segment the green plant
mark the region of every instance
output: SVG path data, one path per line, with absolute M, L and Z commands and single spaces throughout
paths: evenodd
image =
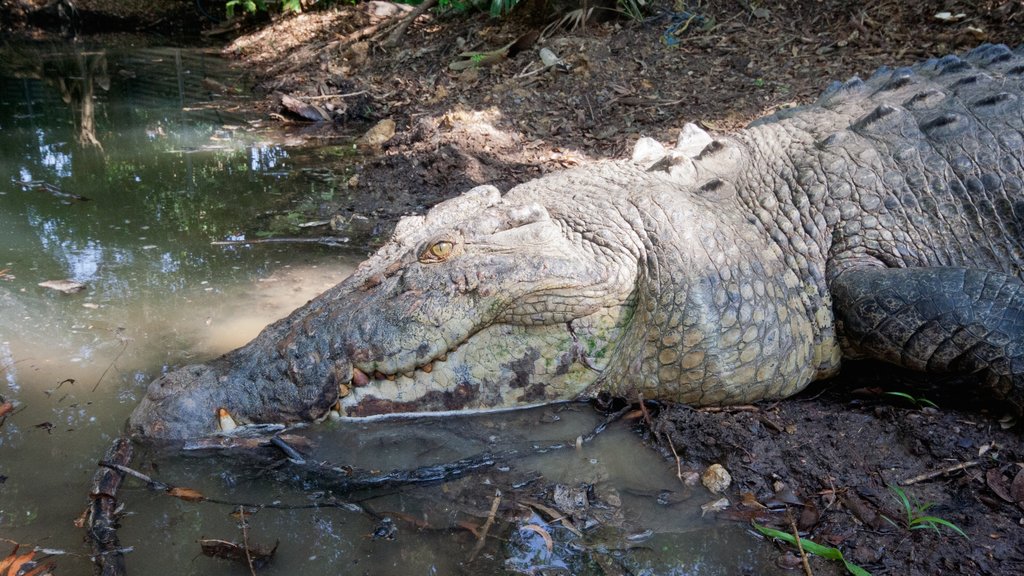
M 491 0 L 490 7 L 490 16 L 497 17 L 508 14 L 519 2 L 521 0 Z
M 922 398 L 918 398 L 908 393 L 902 392 L 886 392 L 883 394 L 905 399 L 912 403 L 915 407 L 920 408 L 925 406 L 938 409 L 938 405 L 928 399 Z
M 625 15 L 628 19 L 636 21 L 642 20 L 644 17 L 644 12 L 647 8 L 647 4 L 646 0 L 617 0 L 617 5 L 618 11 Z
M 279 4 L 279 9 L 281 13 L 292 12 L 298 13 L 302 11 L 302 5 L 301 0 L 282 0 L 278 1 L 274 0 L 227 0 L 225 6 L 226 14 L 229 19 L 233 17 L 236 9 L 239 8 L 250 14 L 269 11 L 271 6 Z
M 819 544 L 807 539 L 800 538 L 798 543 L 796 535 L 759 525 L 754 523 L 753 528 L 766 537 L 778 539 L 795 546 L 799 546 L 803 550 L 809 553 L 828 559 L 842 562 L 849 573 L 855 576 L 872 576 L 869 572 L 857 565 L 847 561 L 840 550 Z
M 945 519 L 939 517 L 926 515 L 928 509 L 932 507 L 935 503 L 921 503 L 907 494 L 903 489 L 895 485 L 889 485 L 889 489 L 896 497 L 900 504 L 905 517 L 904 522 L 906 528 L 911 530 L 924 529 L 932 529 L 939 533 L 942 526 L 965 538 L 970 539 L 963 530 L 953 523 Z M 883 515 L 886 520 L 895 526 L 899 526 L 895 521 Z

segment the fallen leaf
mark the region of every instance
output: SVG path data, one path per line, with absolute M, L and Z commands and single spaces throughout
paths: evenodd
M 967 17 L 965 13 L 960 13 L 954 14 L 947 11 L 942 11 L 944 12 L 939 12 L 934 15 L 934 18 L 947 23 L 951 22 L 955 22 Z
M 180 487 L 172 487 L 166 492 L 171 496 L 190 502 L 200 502 L 206 499 L 200 492 L 190 488 Z
M 1013 501 L 1017 503 L 1020 507 L 1024 508 L 1024 468 L 1021 468 L 1015 476 L 1010 488 L 1010 495 Z
M 991 490 L 1000 498 L 1008 502 L 1014 502 L 1010 495 L 1007 483 L 999 469 L 993 468 L 986 471 L 986 483 Z
M 253 507 L 251 508 L 244 508 L 241 510 L 233 510 L 229 515 L 237 520 L 243 520 L 252 516 L 258 512 L 260 508 Z
M 6 558 L 0 559 L 0 576 L 51 576 L 51 571 L 54 565 L 38 565 L 32 560 L 35 554 L 33 550 L 20 555 L 17 553 L 20 546 L 16 544 L 14 548 Z
M 51 280 L 38 283 L 38 286 L 50 289 L 68 294 L 72 294 L 84 290 L 86 286 L 84 284 L 65 279 L 66 280 Z
M 200 539 L 199 543 L 204 555 L 236 561 L 247 565 L 250 558 L 254 568 L 259 569 L 266 565 L 274 557 L 279 541 L 271 548 L 260 545 L 251 545 L 247 548 L 235 542 L 216 539 Z
M 553 541 L 549 533 L 542 527 L 536 524 L 528 524 L 520 527 L 520 530 L 528 530 L 537 533 L 544 540 L 545 546 L 550 555 L 553 551 Z

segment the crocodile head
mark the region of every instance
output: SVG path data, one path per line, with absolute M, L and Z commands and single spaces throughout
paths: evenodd
M 609 226 L 580 223 L 580 206 L 566 206 L 564 200 L 543 206 L 528 194 L 502 196 L 494 187 L 482 186 L 436 206 L 425 215 L 403 218 L 390 241 L 347 279 L 268 328 L 250 343 L 206 364 L 183 367 L 154 380 L 128 424 L 135 435 L 172 439 L 192 438 L 218 432 L 218 413 L 229 414 L 236 424 L 312 421 L 331 415 L 362 417 L 385 414 L 508 408 L 574 398 L 598 378 L 627 317 L 636 274 L 636 261 L 609 239 Z

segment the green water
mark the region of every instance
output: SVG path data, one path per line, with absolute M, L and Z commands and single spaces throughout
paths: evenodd
M 85 507 L 95 465 L 154 376 L 183 363 L 205 360 L 250 340 L 261 328 L 341 280 L 368 251 L 355 237 L 348 251 L 301 244 L 211 245 L 214 241 L 299 233 L 298 224 L 326 219 L 320 206 L 340 191 L 347 168 L 337 149 L 289 148 L 244 115 L 245 102 L 210 93 L 206 76 L 228 85 L 235 81 L 223 62 L 199 51 L 151 50 L 118 53 L 83 49 L 74 53 L 22 52 L 6 59 L 0 81 L 0 395 L 17 406 L 0 427 L 0 538 L 66 552 L 53 558 L 60 574 L 92 574 L 84 532 L 72 524 Z M 325 505 L 318 508 L 260 510 L 242 531 L 230 505 L 183 502 L 129 480 L 120 495 L 125 507 L 119 534 L 130 574 L 250 574 L 246 565 L 200 555 L 199 538 L 216 538 L 279 546 L 272 562 L 259 574 L 726 574 L 774 572 L 757 542 L 740 527 L 702 520 L 699 507 L 714 497 L 700 492 L 688 499 L 670 464 L 642 444 L 626 422 L 618 425 L 577 449 L 573 442 L 600 421 L 587 407 L 562 407 L 460 418 L 323 424 L 301 433 L 313 442 L 311 459 L 378 470 L 424 466 L 490 451 L 519 450 L 489 470 L 448 484 L 347 494 L 291 468 L 240 456 L 151 451 L 143 447 L 132 465 L 171 484 L 194 488 L 215 499 L 256 504 Z M 578 538 L 528 501 L 545 502 L 553 482 L 572 487 L 590 483 L 602 523 Z M 38 284 L 67 279 L 85 287 L 69 295 Z M 385 515 L 399 529 L 394 539 L 371 537 Z M 484 537 L 481 531 L 499 491 L 497 519 Z

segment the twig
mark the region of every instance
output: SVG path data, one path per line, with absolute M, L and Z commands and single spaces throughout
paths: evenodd
M 345 47 L 377 33 L 383 27 L 389 27 L 394 23 L 388 19 L 369 26 L 361 28 L 337 40 L 332 41 L 328 43 L 321 49 L 321 53 L 325 53 L 338 48 Z M 305 64 L 306 60 L 301 60 L 284 72 L 287 73 L 293 72 Z
M 614 413 L 609 415 L 589 433 L 581 437 L 582 442 L 585 443 L 592 441 L 595 437 L 601 433 L 611 424 L 619 420 L 633 408 L 627 405 L 627 406 Z
M 279 238 L 262 238 L 245 240 L 215 241 L 211 242 L 211 246 L 230 246 L 254 244 L 298 243 L 313 243 L 331 246 L 340 246 L 344 244 L 336 238 L 330 237 L 309 238 L 295 237 L 281 237 Z
M 902 480 L 897 483 L 901 486 L 907 486 L 928 480 L 950 473 L 960 471 L 979 465 L 981 462 L 977 460 L 973 460 L 949 466 L 945 468 L 922 474 L 908 479 Z
M 408 27 L 418 18 L 430 9 L 437 4 L 437 0 L 425 0 L 405 17 L 392 31 L 388 37 L 382 44 L 385 47 L 396 47 L 401 41 L 401 39 Z
M 671 439 L 670 435 L 666 435 L 666 440 L 675 459 L 676 463 L 676 475 L 678 480 L 685 485 L 686 483 L 682 476 L 681 464 L 681 460 L 677 452 Z
M 101 375 L 92 389 L 91 392 L 95 392 L 98 388 L 103 379 L 109 371 L 115 364 L 126 350 L 129 340 L 124 338 L 122 348 L 111 362 L 106 368 Z
M 119 472 L 124 475 L 132 476 L 142 481 L 151 489 L 166 491 L 173 487 L 168 484 L 156 480 L 123 464 L 106 460 L 102 460 L 97 464 L 101 467 L 107 468 Z
M 301 98 L 305 100 L 322 100 L 336 98 L 344 98 L 353 97 L 368 93 L 368 89 L 355 92 L 342 94 L 329 94 L 317 96 L 302 96 Z
M 800 555 L 806 576 L 814 576 L 810 566 L 807 554 L 802 545 L 797 525 L 791 513 L 787 509 L 787 515 L 795 538 L 795 542 Z
M 501 499 L 501 490 L 496 490 L 488 516 L 478 536 L 477 542 L 468 560 L 472 562 L 485 545 L 487 535 L 495 520 L 496 515 Z
M 269 442 L 284 453 L 292 463 L 300 465 L 305 463 L 305 460 L 299 452 L 279 436 L 274 435 Z
M 243 547 L 245 554 L 245 556 L 251 575 L 256 576 L 256 573 L 249 548 L 247 532 L 247 524 L 244 506 L 239 506 L 239 512 L 243 541 Z

